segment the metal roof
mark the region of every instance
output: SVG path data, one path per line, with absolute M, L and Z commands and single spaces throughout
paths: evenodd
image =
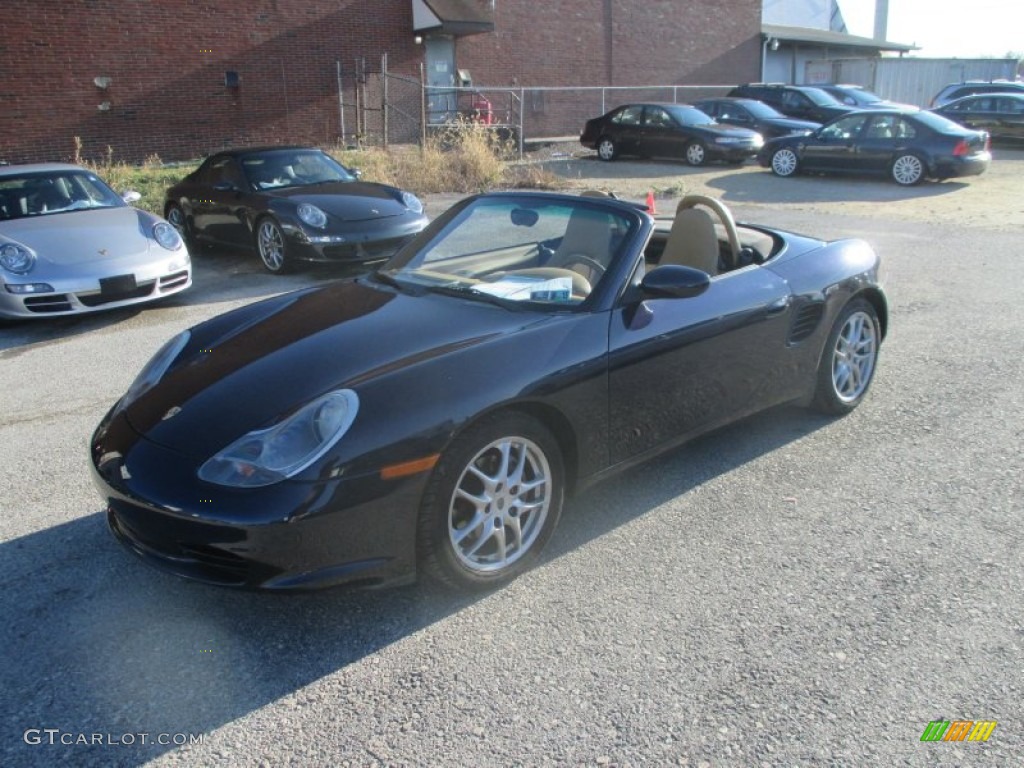
M 881 51 L 890 51 L 907 52 L 920 49 L 919 47 L 890 41 L 852 35 L 828 30 L 802 27 L 768 24 L 762 24 L 762 34 L 769 38 L 775 38 L 783 42 L 808 43 L 831 46 L 857 48 L 869 48 Z

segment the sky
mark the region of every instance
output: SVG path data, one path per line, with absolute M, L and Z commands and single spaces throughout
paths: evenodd
M 888 41 L 917 45 L 922 49 L 911 54 L 920 57 L 1004 57 L 1008 50 L 1024 54 L 1024 0 L 889 0 L 889 18 L 887 36 Z M 850 34 L 873 37 L 875 0 L 838 0 Z

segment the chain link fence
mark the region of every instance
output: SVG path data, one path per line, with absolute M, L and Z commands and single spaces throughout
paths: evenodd
M 497 87 L 442 87 L 426 85 L 421 67 L 420 78 L 389 72 L 386 53 L 377 65 L 358 58 L 347 72 L 338 64 L 338 94 L 342 142 L 357 145 L 420 144 L 428 138 L 467 125 L 489 127 L 514 146 L 520 156 L 529 144 L 571 140 L 579 136 L 586 121 L 623 104 L 638 102 L 691 103 L 702 98 L 726 95 L 733 85 L 667 85 L 503 88 Z

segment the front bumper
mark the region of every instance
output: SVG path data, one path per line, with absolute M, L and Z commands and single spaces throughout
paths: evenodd
M 401 221 L 382 226 L 377 222 L 370 222 L 361 227 L 355 227 L 340 233 L 312 232 L 298 225 L 283 225 L 284 233 L 288 241 L 288 253 L 295 258 L 312 262 L 363 263 L 386 260 L 419 233 L 430 222 L 425 215 L 402 217 Z
M 170 254 L 158 263 L 137 267 L 114 268 L 107 274 L 97 274 L 88 278 L 72 277 L 55 279 L 44 276 L 6 276 L 0 283 L 0 317 L 17 318 L 35 318 L 48 316 L 80 314 L 128 306 L 160 299 L 186 290 L 192 283 L 191 261 L 185 251 L 180 255 Z M 114 277 L 119 275 L 131 275 L 134 279 L 134 288 L 107 290 L 101 288 L 101 278 Z M 11 292 L 13 286 L 45 282 L 53 291 L 23 294 Z
M 193 460 L 137 436 L 121 415 L 108 416 L 94 434 L 91 444 L 91 462 L 93 481 L 105 502 L 108 523 L 116 539 L 146 562 L 184 578 L 214 585 L 255 589 L 300 590 L 344 584 L 378 585 L 408 583 L 415 579 L 415 530 L 420 501 L 428 477 L 427 473 L 386 481 L 377 474 L 312 482 L 287 481 L 259 489 L 228 489 L 198 481 Z

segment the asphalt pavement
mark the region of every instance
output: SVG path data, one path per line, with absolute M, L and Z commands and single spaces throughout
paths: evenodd
M 848 766 L 1019 765 L 1024 763 L 1024 581 L 1021 568 L 1024 459 L 1024 302 L 1024 186 L 988 199 L 986 216 L 906 217 L 902 207 L 971 190 L 983 196 L 988 177 L 906 191 L 875 180 L 802 179 L 820 187 L 828 205 L 746 198 L 724 168 L 707 168 L 689 177 L 721 192 L 740 218 L 827 237 L 864 237 L 884 256 L 892 322 L 869 398 L 851 416 L 833 421 L 792 406 L 779 408 L 715 433 L 596 487 L 570 503 L 541 565 L 499 592 L 463 598 L 424 585 L 388 591 L 341 590 L 289 596 L 242 593 L 192 584 L 150 569 L 111 538 L 88 473 L 87 440 L 97 422 L 162 342 L 184 327 L 255 298 L 339 276 L 337 270 L 316 270 L 281 279 L 260 274 L 253 256 L 236 251 L 196 254 L 196 288 L 163 305 L 78 319 L 0 326 L 0 620 L 0 765 L 319 766 Z M 932 720 L 997 721 L 988 742 L 921 742 L 923 731 Z M 899 206 L 862 207 L 869 184 L 899 198 Z M 1024 152 L 1007 159 L 1017 180 L 1024 176 Z M 859 199 L 854 215 L 844 211 L 843 191 Z

